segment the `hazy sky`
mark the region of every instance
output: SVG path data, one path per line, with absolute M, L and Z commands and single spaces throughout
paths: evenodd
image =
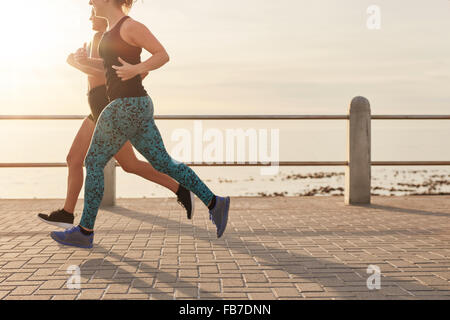
M 154 100 L 157 114 L 346 114 L 350 99 L 357 95 L 365 96 L 371 101 L 373 114 L 394 113 L 420 114 L 427 113 L 449 114 L 450 107 L 450 0 L 377 0 L 373 1 L 357 0 L 230 0 L 226 1 L 206 0 L 138 0 L 130 15 L 148 26 L 168 51 L 171 61 L 164 67 L 151 73 L 144 85 Z M 1 51 L 0 114 L 88 114 L 86 77 L 65 63 L 66 56 L 91 37 L 88 0 L 24 0 L 1 4 L 8 16 L 0 20 L 1 28 L 6 35 Z M 381 10 L 381 30 L 369 30 L 366 26 L 368 5 L 378 5 Z

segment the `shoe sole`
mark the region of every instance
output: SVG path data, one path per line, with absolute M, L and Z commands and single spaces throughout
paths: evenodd
M 188 219 L 192 219 L 194 215 L 195 209 L 195 196 L 193 192 L 191 191 L 190 191 L 191 207 L 191 213 L 190 218 L 188 215 Z
M 221 222 L 221 226 L 224 226 L 220 233 L 218 233 L 217 237 L 220 238 L 223 234 L 225 231 L 227 224 L 228 220 L 228 216 L 231 199 L 228 197 L 227 197 L 225 214 L 224 215 Z
M 58 222 L 49 221 L 42 218 L 38 216 L 38 218 L 42 221 L 51 225 L 65 229 L 66 229 L 70 228 L 74 226 L 73 224 Z
M 77 245 L 72 243 L 68 243 L 63 241 L 58 238 L 52 233 L 50 233 L 51 238 L 55 241 L 59 243 L 64 245 L 76 247 L 81 248 L 89 249 L 93 248 L 93 245 L 84 246 L 80 245 Z

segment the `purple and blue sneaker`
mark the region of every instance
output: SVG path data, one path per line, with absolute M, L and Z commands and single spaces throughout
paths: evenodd
M 73 246 L 81 248 L 93 248 L 93 243 L 94 233 L 88 235 L 84 235 L 80 230 L 80 226 L 75 226 L 71 228 L 61 232 L 54 231 L 50 233 L 52 239 L 59 243 L 64 245 Z
M 216 227 L 217 231 L 217 237 L 220 238 L 223 234 L 226 228 L 228 219 L 228 215 L 230 204 L 230 197 L 223 198 L 223 197 L 216 196 L 216 203 L 213 209 L 209 211 L 210 215 L 210 219 Z

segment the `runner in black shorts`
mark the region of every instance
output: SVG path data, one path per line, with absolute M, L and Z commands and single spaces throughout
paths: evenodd
M 91 110 L 91 114 L 84 120 L 74 140 L 67 158 L 67 162 L 69 170 L 67 192 L 64 207 L 49 214 L 39 213 L 38 217 L 45 222 L 64 228 L 68 228 L 72 226 L 74 221 L 74 213 L 77 200 L 83 184 L 83 164 L 88 151 L 97 121 L 101 113 L 110 102 L 106 90 L 104 69 L 98 69 L 76 63 L 73 53 L 66 59 L 69 64 L 88 75 L 89 90 L 88 99 Z M 191 219 L 194 211 L 194 194 L 185 188 L 169 176 L 154 169 L 148 162 L 138 160 L 129 140 L 114 157 L 126 172 L 135 174 L 166 187 L 176 194 L 178 202 L 186 209 L 188 219 Z M 97 31 L 88 49 L 92 58 L 99 58 L 98 46 L 103 34 L 107 28 L 107 21 L 102 18 L 96 17 L 93 10 L 90 18 L 94 31 Z M 85 43 L 84 50 L 87 47 Z M 140 75 L 144 77 L 147 75 Z
M 88 117 L 89 119 L 95 123 L 97 123 L 97 121 L 101 113 L 105 107 L 109 104 L 109 100 L 107 96 L 106 89 L 106 85 L 102 85 L 94 88 L 89 91 L 88 96 L 88 100 L 91 111 L 91 113 Z

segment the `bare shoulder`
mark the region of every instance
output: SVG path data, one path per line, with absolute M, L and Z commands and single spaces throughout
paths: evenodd
M 93 37 L 93 41 L 98 41 L 102 38 L 103 34 L 103 32 L 99 31 L 100 32 L 96 32 Z
M 95 33 L 92 39 L 92 43 L 94 46 L 99 43 L 103 35 L 103 33 L 102 32 L 98 32 L 96 33 Z
M 93 58 L 97 58 L 99 57 L 98 52 L 98 47 L 103 35 L 103 33 L 102 32 L 98 32 L 94 34 L 92 41 L 89 45 L 88 52 L 90 52 L 90 57 Z
M 137 21 L 129 17 L 123 24 L 120 32 L 121 36 L 125 41 L 131 45 L 138 47 L 142 47 L 141 39 L 144 39 L 152 35 L 148 28 L 144 24 Z
M 126 19 L 126 20 L 123 24 L 122 30 L 123 29 L 127 34 L 129 33 L 133 34 L 137 33 L 148 32 L 149 30 L 144 24 L 138 21 L 137 21 L 130 17 L 131 18 Z

